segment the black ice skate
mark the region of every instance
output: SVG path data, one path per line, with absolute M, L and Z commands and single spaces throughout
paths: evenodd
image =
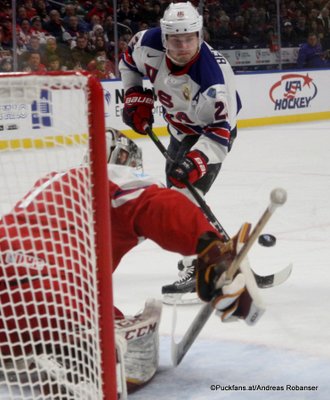
M 201 302 L 197 295 L 196 290 L 196 270 L 197 260 L 195 256 L 193 257 L 186 257 L 178 263 L 179 275 L 180 279 L 171 284 L 162 287 L 163 301 L 164 304 L 174 305 L 175 304 L 181 305 L 182 304 L 197 304 Z

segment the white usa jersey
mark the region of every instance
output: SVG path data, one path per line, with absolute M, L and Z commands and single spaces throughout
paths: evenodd
M 154 28 L 139 32 L 133 37 L 126 52 L 123 56 L 119 66 L 125 91 L 133 86 L 143 86 L 143 77 L 147 76 L 153 85 L 156 94 L 164 109 L 164 117 L 168 124 L 170 134 L 180 141 L 188 135 L 199 135 L 198 141 L 192 148 L 203 152 L 209 159 L 209 164 L 222 162 L 227 154 L 231 136 L 231 132 L 236 126 L 238 113 L 241 107 L 240 99 L 236 90 L 235 77 L 231 67 L 227 60 L 217 51 L 204 42 L 201 47 L 199 54 L 183 68 L 177 70 L 167 56 L 162 43 L 160 28 Z

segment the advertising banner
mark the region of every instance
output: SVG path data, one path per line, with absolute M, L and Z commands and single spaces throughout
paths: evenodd
M 239 115 L 239 126 L 250 126 L 270 124 L 278 122 L 292 122 L 306 120 L 330 118 L 330 70 L 308 70 L 304 71 L 290 71 L 240 74 L 236 76 L 237 88 L 242 101 L 242 108 Z M 0 88 L 0 142 L 14 139 L 35 138 L 42 136 L 55 136 L 78 135 L 86 133 L 86 110 L 85 97 L 79 88 L 63 91 L 30 88 L 30 93 L 5 93 L 5 90 L 15 90 L 11 88 Z M 104 98 L 106 126 L 127 132 L 131 130 L 122 121 L 121 116 L 124 98 L 124 91 L 120 80 L 102 81 Z M 162 116 L 162 106 L 156 98 L 154 112 L 154 128 L 158 128 L 164 133 L 166 125 Z M 151 88 L 150 80 L 145 80 L 144 85 Z

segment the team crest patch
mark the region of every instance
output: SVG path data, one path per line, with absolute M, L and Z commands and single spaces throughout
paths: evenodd
M 182 92 L 185 99 L 185 100 L 190 101 L 191 97 L 191 94 L 189 86 L 185 85 L 183 85 L 182 88 Z
M 216 96 L 216 89 L 214 88 L 209 88 L 209 90 L 207 92 L 207 96 L 212 97 L 210 98 L 215 98 Z

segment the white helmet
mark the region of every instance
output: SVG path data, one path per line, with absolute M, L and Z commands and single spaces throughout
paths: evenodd
M 138 147 L 134 141 L 127 137 L 121 132 L 117 130 L 112 128 L 108 128 L 106 132 L 107 161 L 109 165 L 110 164 L 124 165 L 132 167 L 143 171 L 142 149 Z
M 198 12 L 196 8 L 189 2 L 182 3 L 171 3 L 167 8 L 164 13 L 164 17 L 160 20 L 160 24 L 162 35 L 162 39 L 164 47 L 166 48 L 166 35 L 173 34 L 182 34 L 187 33 L 198 32 L 200 45 L 201 45 L 203 38 L 203 18 Z
M 124 165 L 129 166 L 135 168 L 143 173 L 143 166 L 142 149 L 136 145 L 134 141 L 127 137 L 121 132 L 113 128 L 106 128 L 106 155 L 108 164 Z M 83 160 L 84 163 L 88 163 L 89 157 L 89 152 L 87 152 L 84 157 Z

